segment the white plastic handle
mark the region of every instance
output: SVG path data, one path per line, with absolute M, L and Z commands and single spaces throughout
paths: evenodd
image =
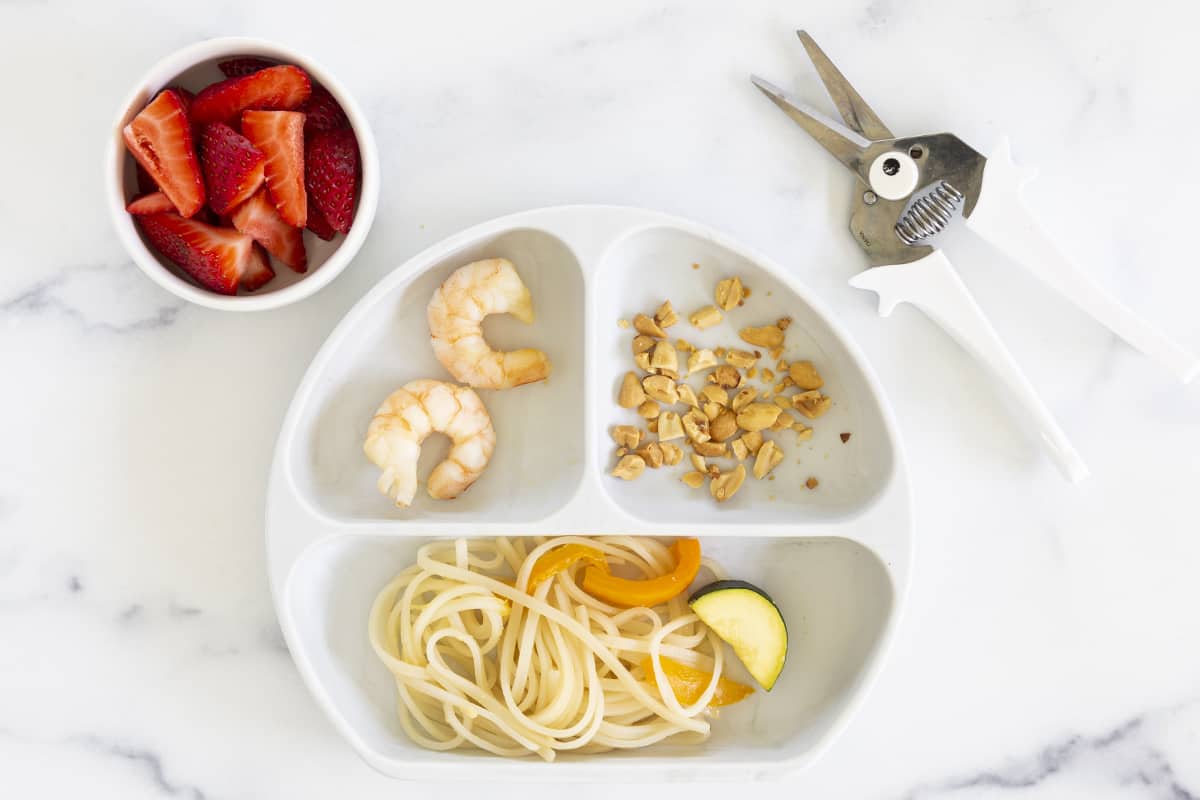
M 1070 480 L 1077 483 L 1089 476 L 1089 470 L 998 336 L 990 323 L 943 253 L 937 249 L 928 256 L 909 264 L 875 267 L 857 275 L 849 282 L 852 286 L 873 291 L 879 295 L 879 314 L 887 317 L 898 303 L 907 302 L 917 307 L 961 344 L 971 354 L 989 368 L 1019 408 L 1030 414 L 1039 431 L 1041 441 L 1062 473 Z
M 972 231 L 1022 265 L 1034 275 L 1143 353 L 1160 362 L 1187 384 L 1200 373 L 1200 359 L 1112 297 L 1060 251 L 1038 224 L 1022 200 L 1023 187 L 1033 176 L 1031 170 L 1019 170 L 1012 160 L 1008 139 L 1003 139 L 986 162 L 979 202 L 965 223 Z

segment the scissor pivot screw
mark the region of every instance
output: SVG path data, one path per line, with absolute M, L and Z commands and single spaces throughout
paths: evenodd
M 872 191 L 869 190 L 864 192 L 863 197 L 863 201 L 867 206 L 874 205 L 877 201 L 877 195 Z
M 883 162 L 882 169 L 884 173 L 889 176 L 894 176 L 900 171 L 900 162 L 894 158 L 888 158 Z

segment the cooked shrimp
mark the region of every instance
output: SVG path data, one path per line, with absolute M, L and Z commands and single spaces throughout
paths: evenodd
M 371 421 L 363 449 L 368 458 L 383 470 L 377 486 L 401 508 L 411 504 L 417 489 L 417 466 L 421 443 L 433 432 L 445 433 L 451 440 L 452 446 L 446 459 L 437 465 L 430 474 L 427 487 L 429 495 L 436 499 L 453 499 L 468 489 L 482 474 L 495 448 L 496 436 L 487 410 L 479 396 L 470 388 L 431 379 L 423 379 L 410 382 L 387 397 Z
M 471 263 L 457 269 L 435 292 L 427 308 L 427 314 L 433 348 L 438 359 L 456 379 L 477 388 L 504 389 L 546 379 L 552 369 L 549 360 L 542 351 L 528 348 L 507 352 L 493 350 L 482 336 L 482 319 L 489 314 L 509 313 L 526 323 L 533 323 L 534 317 L 531 296 L 511 262 L 505 259 L 488 259 Z

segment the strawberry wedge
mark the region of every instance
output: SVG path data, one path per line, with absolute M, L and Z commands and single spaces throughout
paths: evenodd
M 254 291 L 260 288 L 276 276 L 269 262 L 268 256 L 260 245 L 254 244 L 239 283 L 240 287 L 248 291 Z
M 349 121 L 341 107 L 334 98 L 330 92 L 320 85 L 314 85 L 309 99 L 295 110 L 305 114 L 305 131 L 306 137 L 318 132 L 351 127 Z
M 340 233 L 348 233 L 353 220 L 355 199 L 358 191 L 359 171 L 359 153 L 355 136 L 351 130 L 340 129 L 313 134 L 307 141 L 305 156 L 305 181 L 307 193 L 311 196 L 313 205 L 319 210 L 332 228 Z
M 250 236 L 270 253 L 294 271 L 303 273 L 306 269 L 307 262 L 302 229 L 288 224 L 268 197 L 267 189 L 262 189 L 233 212 L 232 221 L 237 230 Z
M 253 238 L 233 230 L 216 227 L 171 213 L 161 213 L 136 217 L 144 233 L 158 252 L 179 266 L 200 285 L 215 292 L 230 295 L 235 294 L 253 247 Z
M 154 192 L 137 197 L 126 206 L 127 212 L 134 215 L 143 215 L 170 212 L 175 213 L 176 209 L 167 196 L 161 192 Z
M 224 123 L 211 123 L 204 126 L 200 135 L 200 158 L 207 186 L 209 206 L 219 215 L 226 215 L 254 194 L 263 183 L 266 156 L 245 137 Z
M 309 194 L 308 199 L 306 227 L 321 239 L 325 241 L 331 241 L 337 234 L 337 232 L 332 226 L 317 207 L 313 203 L 311 194 Z
M 266 68 L 242 77 L 228 79 L 211 85 L 200 92 L 192 103 L 191 116 L 194 123 L 201 124 L 215 122 L 233 123 L 246 109 L 289 110 L 298 107 L 310 97 L 311 83 L 305 71 L 291 65 L 282 65 Z
M 305 189 L 304 146 L 304 115 L 298 112 L 253 110 L 242 114 L 242 132 L 267 158 L 265 166 L 265 179 L 271 198 L 283 219 L 290 225 L 297 228 L 305 228 L 307 213 L 307 201 Z
M 168 89 L 161 92 L 122 131 L 127 148 L 183 217 L 192 217 L 204 206 L 206 198 L 205 186 L 194 145 L 183 98 L 176 91 Z

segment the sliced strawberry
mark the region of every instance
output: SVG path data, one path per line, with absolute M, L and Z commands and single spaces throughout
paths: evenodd
M 240 280 L 239 287 L 248 291 L 254 291 L 260 288 L 276 276 L 271 266 L 266 252 L 257 242 L 252 248 Z
M 242 132 L 266 157 L 265 178 L 272 200 L 286 223 L 298 228 L 305 227 L 307 205 L 305 187 L 304 160 L 304 115 L 296 112 L 278 111 L 246 111 L 242 116 Z
M 303 241 L 303 229 L 287 224 L 269 198 L 267 190 L 262 189 L 235 210 L 232 216 L 233 225 L 240 231 L 250 236 L 284 264 L 298 272 L 305 272 L 307 263 L 306 253 Z
M 137 215 L 155 214 L 167 212 L 176 213 L 176 209 L 167 196 L 159 190 L 136 198 L 127 205 L 126 209 L 130 214 Z
M 352 223 L 359 176 L 359 154 L 354 134 L 351 130 L 341 129 L 314 134 L 307 142 L 305 157 L 305 182 L 308 193 L 312 196 L 314 206 L 320 210 L 333 229 L 342 233 L 348 232 Z
M 168 89 L 161 92 L 124 128 L 123 133 L 127 148 L 184 217 L 194 216 L 205 203 L 205 188 L 183 99 L 177 92 Z
M 211 85 L 201 91 L 193 103 L 192 118 L 195 123 L 221 122 L 232 123 L 244 110 L 253 109 L 286 110 L 296 108 L 309 98 L 311 91 L 311 82 L 304 71 L 291 65 L 269 67 L 243 77 L 228 79 Z
M 200 157 L 207 185 L 209 206 L 219 215 L 225 215 L 256 192 L 263 182 L 266 156 L 245 137 L 224 123 L 211 123 L 204 126 L 200 134 Z
M 308 196 L 307 215 L 307 229 L 313 232 L 322 240 L 330 241 L 338 234 L 319 209 L 313 203 L 311 192 Z
M 297 110 L 306 115 L 304 128 L 306 137 L 318 132 L 350 127 L 349 121 L 344 112 L 332 95 L 322 86 L 314 85 L 310 97 Z
M 215 227 L 199 221 L 187 219 L 171 212 L 136 217 L 146 236 L 160 253 L 183 269 L 203 287 L 222 294 L 235 294 L 253 246 L 253 238 L 233 230 Z
M 275 63 L 257 57 L 241 57 L 218 62 L 218 69 L 228 78 L 243 77 L 276 65 Z

